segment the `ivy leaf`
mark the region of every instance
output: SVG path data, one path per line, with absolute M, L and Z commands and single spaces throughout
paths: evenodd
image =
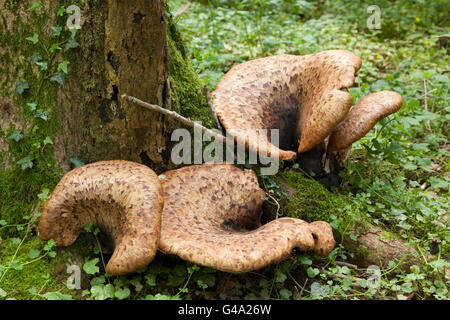
M 40 253 L 40 251 L 35 249 L 31 249 L 29 252 L 29 257 L 32 259 L 34 259 L 38 257 Z
M 41 69 L 42 70 L 47 70 L 48 68 L 48 63 L 44 61 L 42 62 L 36 62 L 35 64 L 39 66 Z
M 63 71 L 66 75 L 68 72 L 67 67 L 69 63 L 70 62 L 66 60 L 62 62 L 63 63 L 58 64 L 58 71 Z
M 50 27 L 53 31 L 53 36 L 57 36 L 56 37 L 60 35 L 62 30 L 62 28 L 57 26 L 57 27 L 52 26 Z
M 115 294 L 114 294 L 116 298 L 120 299 L 121 300 L 125 299 L 129 297 L 131 292 L 130 291 L 128 288 L 122 288 L 124 289 L 120 289 L 116 290 Z
M 66 11 L 65 7 L 63 6 L 62 6 L 58 9 L 57 14 L 57 16 L 62 16 Z
M 428 180 L 431 185 L 434 189 L 438 189 L 442 188 L 443 189 L 448 188 L 448 182 L 442 179 L 437 178 L 433 176 L 430 176 Z
M 61 47 L 59 47 L 58 43 L 53 44 L 50 48 L 49 51 L 51 53 L 52 53 L 56 50 L 61 50 Z
M 63 294 L 59 292 L 48 292 L 46 293 L 42 295 L 40 295 L 48 300 L 72 300 L 72 296 L 68 294 Z
M 58 83 L 62 86 L 64 86 L 65 82 L 65 73 L 63 72 L 59 72 L 55 74 L 50 78 L 50 81 L 53 81 Z
M 15 245 L 19 245 L 21 241 L 21 239 L 19 238 L 11 238 L 11 242 Z
M 31 108 L 30 109 L 31 111 L 35 111 L 37 106 L 37 104 L 35 103 L 27 103 L 27 106 Z
M 82 166 L 86 164 L 85 163 L 83 159 L 76 157 L 72 157 L 69 159 L 70 163 L 74 165 L 74 168 L 77 168 Z
M 38 198 L 41 199 L 42 202 L 44 202 L 49 199 L 50 194 L 50 190 L 47 188 L 43 188 L 41 193 L 39 195 L 38 193 Z
M 280 295 L 283 299 L 289 299 L 291 297 L 292 293 L 290 290 L 284 288 L 279 291 Z
M 10 264 L 10 265 L 14 270 L 18 270 L 19 271 L 23 269 L 23 265 L 19 264 L 19 261 L 17 260 L 13 260 Z
M 31 57 L 32 63 L 35 63 L 42 60 L 44 58 L 41 55 L 37 54 L 33 54 Z
M 279 283 L 284 283 L 287 278 L 287 277 L 284 273 L 279 270 L 276 270 L 275 275 L 275 281 Z
M 144 278 L 145 278 L 146 282 L 149 286 L 155 286 L 156 284 L 156 274 L 146 274 Z
M 106 280 L 105 281 L 105 276 L 101 276 L 93 278 L 90 282 L 91 286 L 94 286 L 104 284 Z
M 24 138 L 24 135 L 23 135 L 21 130 L 14 130 L 8 138 L 16 141 L 17 142 L 18 142 Z
M 301 264 L 306 265 L 312 265 L 312 260 L 305 256 L 301 256 L 300 259 Z
M 43 7 L 39 1 L 34 1 L 31 6 L 32 7 L 30 7 L 25 11 L 33 11 L 42 9 Z
M 53 144 L 53 143 L 52 139 L 48 136 L 44 139 L 43 144 L 44 142 L 44 146 L 49 144 Z
M 91 260 L 86 262 L 83 266 L 83 270 L 88 274 L 93 275 L 99 272 L 99 267 L 95 265 L 99 262 L 99 259 L 97 258 Z
M 16 163 L 21 166 L 22 170 L 24 170 L 28 168 L 33 168 L 33 163 L 34 157 L 30 155 L 24 158 L 23 158 Z
M 49 111 L 45 110 L 38 110 L 35 115 L 35 118 L 41 118 L 42 120 L 47 121 L 48 119 L 48 117 Z
M 39 41 L 39 35 L 36 33 L 34 33 L 32 37 L 28 37 L 25 39 L 33 43 L 34 44 L 38 43 Z
M 28 81 L 23 81 L 25 82 L 20 81 L 16 81 L 16 92 L 21 95 L 23 94 L 25 90 L 29 89 L 29 85 Z
M 46 244 L 43 249 L 43 250 L 48 251 L 55 246 L 55 243 L 53 239 L 49 239 L 51 240 L 48 240 Z
M 315 268 L 309 267 L 307 270 L 308 277 L 313 278 L 319 274 L 320 273 L 319 269 Z
M 79 47 L 79 43 L 74 39 L 73 40 L 72 38 L 68 40 L 65 46 L 65 50 L 69 50 L 70 49 Z

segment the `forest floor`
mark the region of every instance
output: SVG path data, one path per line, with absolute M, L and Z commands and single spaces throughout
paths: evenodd
M 284 261 L 255 272 L 235 275 L 188 263 L 176 257 L 159 253 L 148 267 L 128 276 L 112 277 L 104 273 L 104 256 L 99 248 L 96 229 L 88 228 L 71 248 L 55 248 L 53 241 L 43 242 L 34 237 L 36 216 L 26 216 L 24 224 L 12 225 L 0 219 L 0 230 L 17 229 L 16 235 L 0 239 L 0 299 L 316 299 L 449 299 L 449 283 L 446 269 L 450 267 L 449 197 L 450 161 L 448 86 L 449 81 L 448 30 L 445 1 L 417 1 L 413 7 L 409 1 L 359 1 L 357 6 L 354 1 L 292 1 L 271 0 L 221 1 L 196 1 L 174 21 L 185 42 L 186 50 L 193 66 L 203 82 L 213 90 L 222 77 L 233 65 L 256 58 L 283 53 L 303 55 L 330 49 L 347 49 L 362 57 L 363 65 L 350 92 L 355 102 L 372 92 L 390 90 L 400 93 L 405 101 L 402 108 L 395 114 L 379 122 L 371 132 L 353 145 L 350 155 L 341 174 L 343 183 L 329 192 L 313 180 L 294 173 L 281 173 L 282 177 L 296 190 L 294 202 L 286 204 L 279 214 L 329 221 L 338 236 L 338 245 L 328 257 L 323 258 L 296 250 Z M 355 236 L 348 230 L 354 220 L 362 220 L 382 229 L 387 240 L 395 239 L 416 250 L 419 262 L 410 264 L 401 258 L 367 268 L 353 264 L 353 254 L 341 239 Z M 66 267 L 70 264 L 81 266 L 81 290 L 68 289 Z M 285 197 L 278 179 L 260 177 L 267 191 L 281 203 Z M 172 15 L 187 1 L 169 0 Z M 46 189 L 38 196 L 42 204 L 48 198 L 50 190 Z M 376 8 L 368 11 L 371 2 L 378 3 L 379 17 Z M 379 20 L 380 28 L 374 28 Z

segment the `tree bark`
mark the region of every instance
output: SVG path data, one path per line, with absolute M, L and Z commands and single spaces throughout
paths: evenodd
M 167 87 L 168 67 L 168 52 L 166 36 L 165 8 L 164 1 L 117 1 L 109 0 L 102 10 L 104 15 L 104 24 L 96 25 L 97 18 L 92 16 L 93 28 L 101 31 L 98 37 L 104 39 L 103 48 L 93 47 L 89 42 L 81 43 L 82 65 L 78 66 L 83 72 L 70 82 L 70 92 L 81 92 L 79 97 L 70 96 L 73 102 L 69 107 L 70 112 L 64 113 L 63 120 L 65 124 L 60 144 L 62 153 L 57 155 L 60 163 L 67 163 L 67 159 L 74 154 L 78 154 L 90 162 L 102 159 L 123 159 L 141 162 L 154 167 L 163 167 L 164 161 L 162 154 L 166 148 L 167 133 L 163 117 L 157 113 L 145 112 L 120 98 L 123 93 L 132 94 L 165 107 L 169 107 L 169 99 Z M 105 78 L 97 84 L 92 88 L 92 78 L 98 76 Z M 89 68 L 94 63 L 98 64 L 97 75 L 92 74 Z M 83 96 L 83 92 L 95 91 L 95 95 Z M 95 61 L 89 61 L 89 54 L 96 54 Z M 95 14 L 94 10 L 87 14 Z
M 160 114 L 147 111 L 122 99 L 121 94 L 126 93 L 171 109 L 170 90 L 168 86 L 169 58 L 167 39 L 167 25 L 165 17 L 165 0 L 148 1 L 144 0 L 109 0 L 87 3 L 81 9 L 81 27 L 76 36 L 80 46 L 67 54 L 70 64 L 65 86 L 58 89 L 52 100 L 54 105 L 49 117 L 57 117 L 61 129 L 52 137 L 55 161 L 66 171 L 70 169 L 70 158 L 76 156 L 88 162 L 111 159 L 122 159 L 144 163 L 159 171 L 168 167 L 170 154 L 167 141 L 170 136 L 168 121 Z M 43 8 L 35 12 L 27 12 L 32 3 L 11 4 L 7 1 L 0 6 L 0 13 L 4 21 L 2 33 L 6 41 L 0 50 L 2 65 L 0 83 L 5 86 L 0 92 L 0 114 L 2 131 L 6 133 L 12 123 L 21 128 L 28 123 L 21 114 L 21 106 L 30 100 L 25 97 L 16 97 L 14 83 L 16 78 L 27 77 L 21 70 L 32 51 L 18 46 L 30 47 L 31 43 L 18 40 L 36 32 L 40 35 L 56 24 L 55 13 L 61 5 L 69 6 L 62 0 L 58 2 L 41 1 Z M 32 25 L 46 14 L 48 20 L 39 20 L 46 24 L 38 31 L 32 29 Z M 0 149 L 7 150 L 8 140 L 5 134 L 0 139 Z M 5 157 L 3 168 L 8 167 L 7 160 L 12 161 L 11 157 Z M 16 33 L 21 29 L 27 30 L 24 35 Z M 51 94 L 43 89 L 42 94 Z

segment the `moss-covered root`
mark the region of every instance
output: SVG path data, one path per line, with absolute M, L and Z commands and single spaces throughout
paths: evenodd
M 345 250 L 349 253 L 351 262 L 361 267 L 367 267 L 371 265 L 375 265 L 388 268 L 390 260 L 399 264 L 399 269 L 408 270 L 411 265 L 423 266 L 424 262 L 422 255 L 417 249 L 407 243 L 392 231 L 373 225 L 365 219 L 359 209 L 352 206 L 349 198 L 329 191 L 316 181 L 306 177 L 301 172 L 287 171 L 278 174 L 275 178 L 280 186 L 282 196 L 280 202 L 281 207 L 279 215 L 300 218 L 309 222 L 320 220 L 327 221 L 332 225 L 336 241 L 344 246 Z M 428 260 L 434 258 L 424 249 L 420 250 Z M 271 207 L 272 212 L 275 208 Z
M 281 172 L 275 177 L 282 190 L 282 194 L 280 215 L 303 219 L 308 222 L 320 220 L 331 222 L 331 217 L 340 216 L 344 216 L 344 210 L 349 207 L 349 203 L 346 197 L 329 191 L 315 180 L 305 177 L 302 173 L 291 170 Z

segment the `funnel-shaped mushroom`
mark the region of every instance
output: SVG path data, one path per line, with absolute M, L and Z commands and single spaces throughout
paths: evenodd
M 287 55 L 280 55 L 257 59 L 234 66 L 222 79 L 213 93 L 213 105 L 219 119 L 225 129 L 239 141 L 245 141 L 242 132 L 248 129 L 279 129 L 280 145 L 273 145 L 270 140 L 270 134 L 249 139 L 246 144 L 250 150 L 278 157 L 282 160 L 291 159 L 298 152 L 308 151 L 323 141 L 346 116 L 352 104 L 352 96 L 345 90 L 353 85 L 355 74 L 361 66 L 361 59 L 351 52 L 342 50 L 333 50 L 305 56 Z
M 39 237 L 43 240 L 54 239 L 56 246 L 69 246 L 74 242 L 87 224 L 91 221 L 110 237 L 114 242 L 115 250 L 106 267 L 108 274 L 117 275 L 132 272 L 147 265 L 154 258 L 159 242 L 161 219 L 161 214 L 164 202 L 161 184 L 156 174 L 149 168 L 140 164 L 126 161 L 114 160 L 93 163 L 75 169 L 67 173 L 58 184 L 43 208 L 41 219 L 39 225 Z
M 307 223 L 299 219 L 289 218 L 281 218 L 260 226 L 261 208 L 265 194 L 259 186 L 255 173 L 249 170 L 242 170 L 232 165 L 203 164 L 190 166 L 166 172 L 160 176 L 163 185 L 165 202 L 162 216 L 160 248 L 164 253 L 175 254 L 188 261 L 232 273 L 238 273 L 258 269 L 285 258 L 295 246 L 303 250 L 312 250 L 322 256 L 329 254 L 335 245 L 331 229 L 328 223 L 320 222 Z M 251 231 L 240 231 L 244 228 Z
M 402 97 L 397 93 L 390 91 L 380 91 L 369 95 L 360 100 L 356 105 L 351 108 L 345 120 L 336 127 L 330 136 L 328 142 L 327 151 L 332 152 L 342 150 L 347 148 L 354 142 L 365 136 L 367 132 L 371 130 L 379 120 L 399 110 L 403 102 Z

